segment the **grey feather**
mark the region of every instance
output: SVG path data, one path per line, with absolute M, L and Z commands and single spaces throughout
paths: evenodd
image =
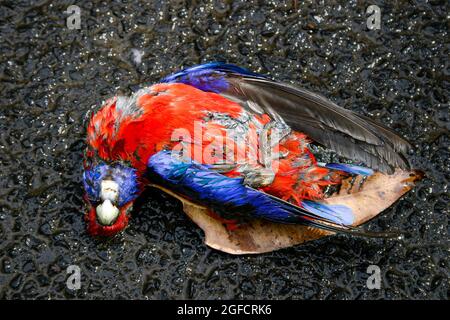
M 411 148 L 409 143 L 390 129 L 370 119 L 343 108 L 323 97 L 307 90 L 261 78 L 231 74 L 227 74 L 227 79 L 231 86 L 223 95 L 239 103 L 248 111 L 254 113 L 266 113 L 274 119 L 285 122 L 295 130 L 305 133 L 313 140 L 347 158 L 361 161 L 372 168 L 383 172 L 392 173 L 396 167 L 409 170 L 409 163 L 404 154 Z

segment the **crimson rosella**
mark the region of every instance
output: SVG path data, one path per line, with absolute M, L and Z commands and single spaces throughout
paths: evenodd
M 212 216 L 225 222 L 231 229 L 253 218 L 266 219 L 273 222 L 305 225 L 335 232 L 368 234 L 351 226 L 354 218 L 351 208 L 341 205 L 327 205 L 318 201 L 323 199 L 327 188 L 338 187 L 342 180 L 352 175 L 370 176 L 376 171 L 392 173 L 395 168 L 409 169 L 409 164 L 405 157 L 409 144 L 391 130 L 365 117 L 340 107 L 323 97 L 300 88 L 273 81 L 267 77 L 230 64 L 208 63 L 187 69 L 164 78 L 161 82 L 138 91 L 130 97 L 118 96 L 107 101 L 100 110 L 91 117 L 87 130 L 87 148 L 85 156 L 83 181 L 86 193 L 88 230 L 91 234 L 107 236 L 116 234 L 127 226 L 132 205 L 148 183 L 157 184 L 185 198 L 209 208 Z M 359 164 L 325 163 L 316 160 L 313 145 L 324 147 Z

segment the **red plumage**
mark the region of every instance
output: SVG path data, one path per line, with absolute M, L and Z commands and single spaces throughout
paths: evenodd
M 267 115 L 249 114 L 246 140 L 239 143 L 226 136 L 228 128 L 219 121 L 212 121 L 210 115 L 218 114 L 236 121 L 244 116 L 246 112 L 240 105 L 218 94 L 202 91 L 188 85 L 176 83 L 177 84 L 161 84 L 153 85 L 137 98 L 135 105 L 117 107 L 118 98 L 111 99 L 92 117 L 88 127 L 88 154 L 96 154 L 104 160 L 113 161 L 119 160 L 130 162 L 132 166 L 138 169 L 139 175 L 144 174 L 149 157 L 165 148 L 170 150 L 180 143 L 173 136 L 177 129 L 183 129 L 191 138 L 196 139 L 195 125 L 200 125 L 202 132 L 201 141 L 183 141 L 191 146 L 189 156 L 199 162 L 203 163 L 223 161 L 227 154 L 209 157 L 207 162 L 204 155 L 209 149 L 214 150 L 223 149 L 232 150 L 235 159 L 245 159 L 245 163 L 241 163 L 223 174 L 230 176 L 241 176 L 240 167 L 249 165 L 257 171 L 263 167 L 258 158 L 260 150 L 257 127 L 262 127 L 274 120 Z M 339 176 L 335 174 L 332 180 L 327 169 L 316 166 L 316 160 L 308 148 L 309 138 L 301 133 L 292 131 L 273 147 L 287 157 L 272 160 L 271 165 L 275 173 L 272 184 L 261 186 L 261 190 L 297 204 L 303 199 L 321 199 L 323 195 L 323 187 L 339 181 Z M 195 148 L 201 148 L 201 153 L 195 152 Z
M 128 222 L 128 213 L 147 182 L 159 183 L 214 210 L 213 217 L 238 219 L 259 218 L 282 223 L 298 223 L 331 231 L 347 232 L 356 219 L 351 207 L 339 204 L 328 205 L 316 200 L 324 199 L 324 191 L 327 186 L 342 183 L 342 179 L 350 175 L 372 176 L 375 170 L 392 173 L 395 168 L 410 169 L 405 155 L 409 147 L 409 143 L 387 128 L 345 109 L 318 95 L 303 89 L 276 82 L 238 67 L 221 63 L 210 63 L 183 70 L 165 78 L 162 83 L 140 90 L 130 97 L 118 96 L 109 100 L 91 119 L 87 129 L 87 147 L 83 182 L 87 195 L 89 230 L 94 235 L 112 235 L 125 228 Z M 344 157 L 364 163 L 369 167 L 339 163 L 317 163 L 309 145 L 313 141 Z M 185 162 L 173 154 L 183 155 Z M 324 224 L 320 221 L 326 221 L 335 225 Z

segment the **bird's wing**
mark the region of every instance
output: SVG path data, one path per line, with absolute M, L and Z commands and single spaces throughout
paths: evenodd
M 221 63 L 208 63 L 187 69 L 164 78 L 162 82 L 171 83 L 175 82 L 188 84 L 204 91 L 215 92 L 241 104 L 248 111 L 258 114 L 267 114 L 277 121 L 283 121 L 289 125 L 295 130 L 305 133 L 313 140 L 345 157 L 363 162 L 372 168 L 385 172 L 392 173 L 394 168 L 410 169 L 409 164 L 405 156 L 410 147 L 409 143 L 390 129 L 377 123 L 370 119 L 338 106 L 324 97 L 304 89 L 273 81 L 263 76 L 233 65 Z
M 242 178 L 230 178 L 190 159 L 183 159 L 169 151 L 160 151 L 149 159 L 147 173 L 149 180 L 187 198 L 210 208 L 218 214 L 229 212 L 233 212 L 235 216 L 243 218 L 259 218 L 281 223 L 301 224 L 329 231 L 376 237 L 388 237 L 394 235 L 389 233 L 369 233 L 349 226 L 353 223 L 353 215 L 350 209 L 344 206 L 336 205 L 326 205 L 311 201 L 305 201 L 301 207 L 293 205 L 278 198 L 244 185 Z

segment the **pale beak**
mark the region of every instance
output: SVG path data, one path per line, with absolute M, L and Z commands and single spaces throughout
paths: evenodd
M 118 217 L 120 212 L 118 208 L 113 204 L 117 202 L 118 196 L 119 186 L 115 181 L 109 180 L 105 180 L 101 182 L 101 190 L 100 197 L 103 201 L 103 203 L 97 206 L 96 211 L 97 219 L 99 223 L 105 226 L 111 225 L 115 222 Z
M 105 226 L 108 226 L 113 224 L 119 215 L 119 209 L 112 204 L 110 200 L 104 200 L 102 204 L 98 205 L 96 209 L 97 217 L 99 223 Z

